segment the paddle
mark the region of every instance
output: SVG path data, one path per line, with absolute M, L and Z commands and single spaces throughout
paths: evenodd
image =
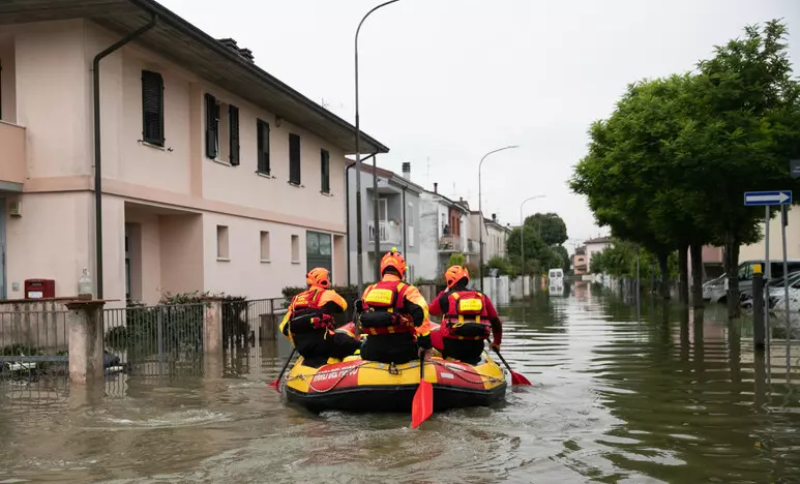
M 425 352 L 420 356 L 420 384 L 414 396 L 412 404 L 412 428 L 416 428 L 423 423 L 426 419 L 430 417 L 433 411 L 433 389 L 431 383 L 425 380 L 424 376 L 425 360 Z
M 495 352 L 505 366 L 508 370 L 511 375 L 512 379 L 512 385 L 519 385 L 532 386 L 529 380 L 524 376 L 520 374 L 515 372 L 511 369 L 509 365 L 500 353 L 499 350 L 493 348 Z
M 278 376 L 274 381 L 269 384 L 269 386 L 274 388 L 278 392 L 280 391 L 278 387 L 283 375 L 287 369 L 296 352 L 296 348 L 293 349 L 285 364 L 280 372 Z

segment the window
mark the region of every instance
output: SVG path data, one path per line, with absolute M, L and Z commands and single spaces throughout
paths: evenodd
M 290 175 L 289 182 L 296 185 L 301 185 L 301 166 L 300 139 L 299 135 L 293 134 L 289 134 Z
M 205 94 L 206 114 L 206 125 L 205 129 L 206 133 L 206 156 L 212 159 L 216 159 L 219 154 L 219 137 L 220 115 L 219 105 L 218 105 L 214 96 L 210 94 Z
M 217 225 L 217 260 L 229 260 L 229 229 L 227 226 Z
M 164 88 L 162 76 L 158 73 L 149 71 L 142 71 L 142 98 L 143 120 L 143 141 L 159 146 L 164 146 Z
M 329 152 L 323 149 L 321 152 L 321 189 L 322 193 L 330 194 L 330 159 Z
M 299 235 L 291 235 L 291 257 L 292 263 L 300 263 L 300 254 Z
M 237 166 L 240 164 L 239 155 L 240 151 L 239 140 L 239 111 L 237 107 L 229 104 L 228 114 L 229 128 L 229 158 L 231 166 Z
M 270 173 L 270 127 L 268 123 L 259 119 L 257 121 L 257 149 L 258 153 L 257 168 L 258 173 L 269 175 Z
M 317 267 L 322 267 L 328 269 L 332 274 L 332 236 L 329 234 L 310 231 L 306 231 L 307 271 Z
M 414 227 L 410 225 L 408 226 L 407 227 L 407 234 L 408 240 L 407 242 L 409 247 L 414 247 L 414 242 L 415 238 L 414 233 Z
M 260 231 L 260 258 L 261 262 L 270 262 L 270 233 L 267 231 Z

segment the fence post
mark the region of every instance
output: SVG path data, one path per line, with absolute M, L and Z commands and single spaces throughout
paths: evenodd
M 203 343 L 204 353 L 209 354 L 214 354 L 220 351 L 222 347 L 222 300 L 209 300 L 205 309 L 205 314 L 203 326 Z
M 103 360 L 104 350 L 104 334 L 103 313 L 104 301 L 73 301 L 65 304 L 68 310 L 67 317 L 67 322 L 69 330 L 68 344 L 70 380 L 72 384 L 85 385 L 93 381 L 102 379 L 104 374 Z

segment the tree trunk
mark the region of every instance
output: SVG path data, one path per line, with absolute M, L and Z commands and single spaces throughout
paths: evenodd
M 661 278 L 659 286 L 659 291 L 660 295 L 663 300 L 670 300 L 669 282 L 669 278 L 668 261 L 669 253 L 661 253 L 657 255 L 658 259 L 659 265 L 661 272 Z
M 679 254 L 678 252 L 679 276 L 679 303 L 688 305 L 689 301 L 688 265 L 688 258 L 689 244 L 680 243 L 678 248 Z
M 727 232 L 725 236 L 725 244 L 724 255 L 726 275 L 728 282 L 728 289 L 726 297 L 728 310 L 728 315 L 729 319 L 738 318 L 741 314 L 739 285 L 738 272 L 738 266 L 739 252 L 740 248 L 735 236 L 732 232 Z
M 703 290 L 702 286 L 703 282 L 703 269 L 702 248 L 702 244 L 692 244 L 690 247 L 690 252 L 692 272 L 692 307 L 697 309 L 704 308 L 703 294 Z

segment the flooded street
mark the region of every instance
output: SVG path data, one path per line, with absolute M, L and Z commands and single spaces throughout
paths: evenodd
M 640 310 L 598 286 L 575 283 L 561 297 L 540 292 L 527 304 L 505 310 L 504 354 L 512 367 L 535 383 L 532 388 L 510 390 L 503 406 L 437 413 L 418 430 L 410 430 L 410 416 L 329 413 L 318 416 L 285 406 L 267 384 L 275 377 L 290 349 L 285 342 L 265 342 L 261 350 L 229 357 L 217 374 L 164 377 L 116 377 L 107 384 L 104 397 L 68 390 L 64 381 L 3 384 L 0 400 L 0 483 L 44 482 L 169 483 L 491 483 L 495 482 L 544 483 L 781 483 L 800 482 L 800 408 L 797 383 L 786 384 L 785 350 L 774 348 L 772 368 L 753 356 L 748 320 L 727 325 L 721 305 L 707 309 L 702 322 L 676 308 L 653 307 L 645 300 Z M 800 348 L 794 348 L 794 365 L 799 364 Z

